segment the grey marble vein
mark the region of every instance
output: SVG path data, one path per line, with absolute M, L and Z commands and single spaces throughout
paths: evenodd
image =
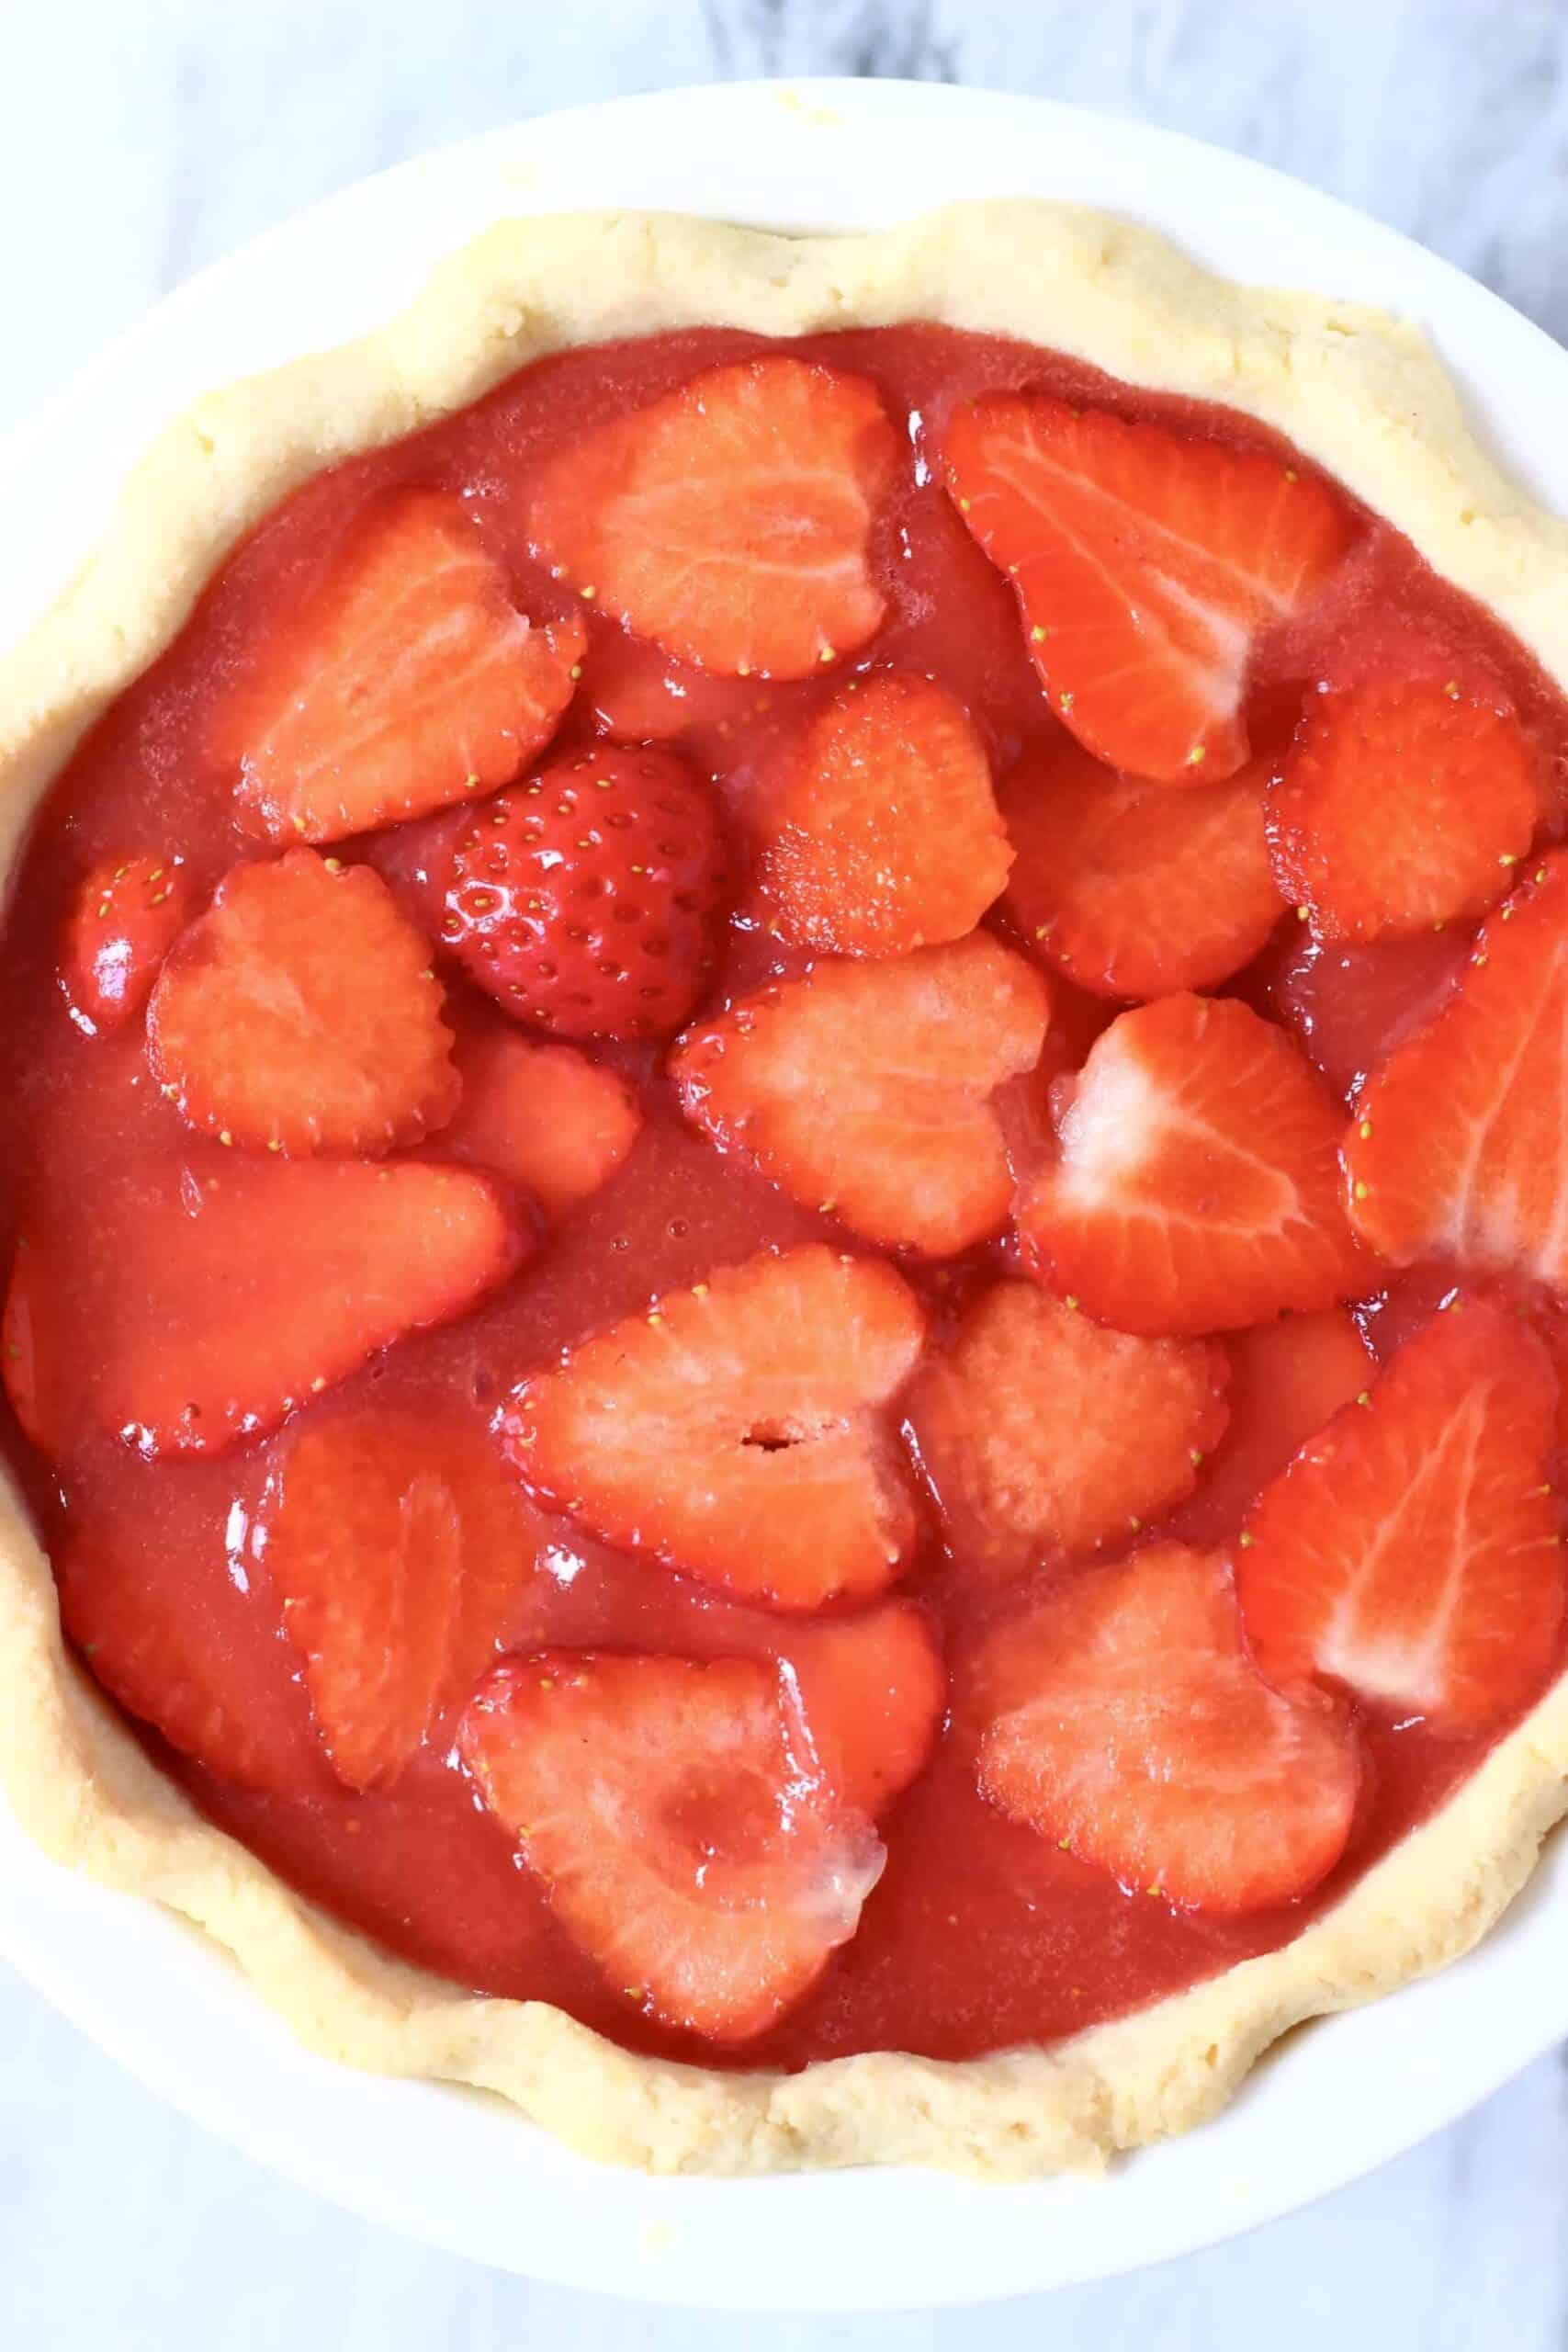
M 1298 174 L 1431 243 L 1568 342 L 1568 8 L 1557 0 L 0 0 L 0 427 L 16 419 L 159 293 L 288 210 L 422 148 L 554 106 L 701 79 L 818 73 L 906 76 L 1036 91 L 1195 132 Z M 974 2317 L 737 2324 L 646 2312 L 502 2278 L 425 2252 L 332 2211 L 187 2128 L 0 1971 L 0 2345 L 63 2352 L 259 2352 L 280 2342 L 359 2352 L 524 2344 L 637 2352 L 793 2352 L 1134 2347 L 1143 2352 L 1568 2352 L 1568 2059 L 1545 2060 L 1472 2118 L 1371 2180 L 1251 2238 L 1151 2274 Z

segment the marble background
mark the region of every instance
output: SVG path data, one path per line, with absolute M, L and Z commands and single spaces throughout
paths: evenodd
M 558 105 L 689 81 L 818 72 L 942 79 L 1040 92 L 1193 132 L 1297 173 L 1406 230 L 1479 276 L 1568 342 L 1568 10 L 1560 0 L 0 0 L 0 429 L 13 422 L 153 299 L 207 261 L 310 199 L 433 144 Z M 1545 2060 L 1471 2119 L 1367 2182 L 1251 2238 L 1140 2277 L 969 2316 L 744 2322 L 655 2312 L 505 2278 L 420 2249 L 337 2213 L 186 2126 L 0 1971 L 0 2343 L 48 2352 L 246 2352 L 280 2342 L 359 2352 L 518 2343 L 662 2352 L 742 2343 L 759 2352 L 952 2352 L 1041 2345 L 1240 2352 L 1261 2337 L 1279 2352 L 1560 2352 L 1568 2345 L 1568 2059 Z

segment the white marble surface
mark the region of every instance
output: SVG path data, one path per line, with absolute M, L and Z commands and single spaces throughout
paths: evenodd
M 288 210 L 426 146 L 558 105 L 686 81 L 812 71 L 920 76 L 1033 90 L 1190 130 L 1298 173 L 1422 237 L 1568 341 L 1568 12 L 1559 0 L 0 0 L 0 429 L 14 421 L 161 292 Z M 743 2342 L 764 2352 L 1098 2345 L 1237 2352 L 1262 2337 L 1278 2352 L 1558 2352 L 1568 2344 L 1568 2061 L 1545 2060 L 1474 2117 L 1366 2183 L 1247 2240 L 1141 2277 L 969 2317 L 729 2322 L 640 2310 L 497 2277 L 346 2219 L 184 2125 L 0 1970 L 0 2342 L 52 2352 L 245 2352 L 278 2342 L 364 2352 L 519 2342 L 662 2352 Z

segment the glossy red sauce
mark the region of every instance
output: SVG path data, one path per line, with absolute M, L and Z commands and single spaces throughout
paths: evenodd
M 220 571 L 175 645 L 96 726 L 48 797 L 17 873 L 0 955 L 0 1238 L 8 1251 L 21 1195 L 35 1182 L 68 1188 L 89 1207 L 82 1280 L 90 1283 L 92 1203 L 133 1216 L 138 1163 L 190 1149 L 189 1137 L 145 1076 L 140 1036 L 88 1039 L 73 1029 L 55 976 L 59 929 L 77 877 L 100 854 L 178 852 L 203 895 L 236 860 L 268 854 L 233 821 L 231 780 L 203 754 L 208 718 L 246 641 L 288 613 L 300 585 L 375 494 L 397 483 L 443 484 L 465 492 L 536 619 L 559 612 L 566 594 L 527 555 L 518 492 L 537 460 L 568 438 L 758 341 L 709 331 L 568 354 L 528 368 L 443 424 L 313 480 L 264 523 Z M 1071 1859 L 982 1803 L 958 1733 L 882 1823 L 890 1860 L 859 1927 L 810 1997 L 767 2037 L 717 2063 L 784 2065 L 880 2046 L 953 2058 L 1074 2032 L 1287 1940 L 1472 1770 L 1483 1746 L 1367 1720 L 1368 1797 L 1347 1860 L 1308 1905 L 1226 1923 L 1182 1914 Z M 716 2052 L 635 2015 L 571 1944 L 452 1756 L 447 1722 L 393 1788 L 356 1797 L 330 1780 L 294 1800 L 241 1793 L 147 1736 L 199 1804 L 300 1888 L 401 1953 L 475 1989 L 555 2001 L 629 2045 L 715 2062 Z M 683 1129 L 650 1051 L 607 1054 L 643 1091 L 648 1128 L 625 1168 L 491 1305 L 454 1329 L 406 1340 L 344 1386 L 342 1402 L 468 1397 L 482 1418 L 514 1378 L 570 1340 L 761 1247 L 836 1230 Z M 908 434 L 908 471 L 875 551 L 889 618 L 853 667 L 895 662 L 934 673 L 970 705 L 1001 775 L 1028 745 L 1055 732 L 1007 587 L 971 542 L 934 480 L 933 441 L 953 401 L 987 388 L 1041 387 L 1244 443 L 1268 438 L 1243 420 L 1134 393 L 1038 349 L 917 326 L 809 338 L 799 351 L 876 379 Z M 270 1736 L 315 1751 L 309 1707 L 252 1525 L 276 1439 L 215 1461 L 155 1464 L 94 1435 L 51 1468 L 6 1417 L 5 1444 L 52 1552 L 82 1530 L 114 1530 L 100 1573 L 166 1578 L 204 1629 L 208 1653 Z M 1393 662 L 1409 628 L 1439 637 L 1455 673 L 1490 677 L 1511 695 L 1538 744 L 1552 832 L 1568 786 L 1568 707 L 1495 622 L 1434 579 L 1402 538 L 1371 518 L 1329 600 L 1267 647 L 1251 716 L 1260 738 L 1284 741 L 1305 684 Z M 592 650 L 560 749 L 599 726 L 673 734 L 721 792 L 744 871 L 746 820 L 804 719 L 843 674 L 786 686 L 704 681 L 588 613 Z M 588 1541 L 568 1521 L 533 1513 L 538 1562 L 522 1582 L 508 1642 L 768 1651 L 780 1623 Z M 1341 1091 L 1452 982 L 1468 934 L 1359 952 L 1314 949 L 1292 916 L 1236 990 L 1289 1024 Z M 380 867 L 433 932 L 444 858 L 467 810 L 344 847 Z M 931 1523 L 904 1589 L 932 1605 L 959 1672 L 988 1607 Z M 741 894 L 719 974 L 719 998 L 789 967 Z M 904 1269 L 944 1321 L 1006 1257 L 1001 1244 L 961 1262 Z M 1072 1066 L 1113 1012 L 1055 981 L 1056 1067 Z M 1425 1269 L 1366 1313 L 1373 1345 L 1383 1351 L 1444 1278 Z M 1200 1493 L 1171 1525 L 1204 1542 L 1234 1532 Z M 447 971 L 453 1020 L 472 1021 L 479 1008 Z M 1278 1465 L 1260 1442 L 1254 1486 Z

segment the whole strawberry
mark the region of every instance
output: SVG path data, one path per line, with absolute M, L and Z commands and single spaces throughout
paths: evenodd
M 457 843 L 441 934 L 450 953 L 513 1016 L 564 1036 L 661 1037 L 680 1027 L 700 997 L 713 957 L 711 932 L 724 878 L 724 849 L 711 793 L 677 757 L 661 750 L 604 747 L 558 763 L 493 797 Z

